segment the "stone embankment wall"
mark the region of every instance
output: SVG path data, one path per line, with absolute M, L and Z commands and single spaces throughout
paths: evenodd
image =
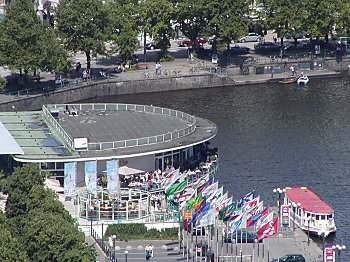
M 77 101 L 94 98 L 95 97 L 130 94 L 168 91 L 205 88 L 233 85 L 234 81 L 231 79 L 226 77 L 222 77 L 212 74 L 205 74 L 201 75 L 191 76 L 172 77 L 153 79 L 130 80 L 126 81 L 118 81 L 118 79 L 113 79 L 88 83 L 75 87 L 56 91 L 47 95 L 43 94 L 21 98 L 0 104 L 0 111 L 14 111 L 13 106 L 16 110 L 23 111 L 36 110 L 41 108 L 43 104 L 66 103 L 71 103 Z

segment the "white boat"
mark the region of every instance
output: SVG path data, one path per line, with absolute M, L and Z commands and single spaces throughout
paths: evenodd
M 301 85 L 305 85 L 309 82 L 309 78 L 306 76 L 300 76 L 297 81 L 297 84 Z
M 307 188 L 305 187 L 287 187 L 285 192 L 284 205 L 289 206 L 289 219 L 290 223 L 294 224 L 305 231 L 321 236 L 322 235 L 326 238 L 330 234 L 336 232 L 336 227 L 334 217 L 334 212 L 333 208 L 324 201 L 316 194 Z

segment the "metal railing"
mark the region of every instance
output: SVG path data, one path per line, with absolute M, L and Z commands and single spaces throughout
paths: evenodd
M 105 255 L 106 256 L 110 259 L 111 262 L 118 262 L 118 261 L 115 256 L 115 251 L 110 248 L 109 246 L 104 243 L 103 238 L 104 237 L 100 237 L 94 229 L 92 229 L 91 235 L 93 239 L 94 239 L 97 244 L 101 249 Z
M 57 121 L 51 114 L 45 106 L 44 104 L 42 107 L 43 114 L 42 115 L 43 119 L 48 126 L 50 125 L 57 130 L 67 144 L 69 148 L 74 150 L 74 145 L 73 138 L 68 134 L 66 132 Z
M 113 110 L 118 111 L 133 111 L 143 113 L 149 113 L 170 116 L 182 119 L 188 122 L 188 127 L 178 130 L 177 129 L 171 132 L 154 136 L 144 137 L 117 141 L 103 142 L 94 142 L 88 143 L 87 149 L 79 149 L 79 151 L 97 151 L 113 149 L 124 148 L 148 145 L 166 142 L 186 136 L 192 133 L 196 130 L 196 118 L 186 113 L 176 110 L 153 106 L 130 104 L 68 104 L 73 107 L 74 107 L 79 111 L 85 110 L 86 111 L 109 111 Z M 57 129 L 69 146 L 74 149 L 73 139 L 67 134 L 50 113 L 47 108 L 43 105 L 43 112 L 47 121 L 51 123 L 53 127 Z M 56 104 L 52 105 L 48 105 L 47 107 L 62 110 L 66 107 L 66 104 Z

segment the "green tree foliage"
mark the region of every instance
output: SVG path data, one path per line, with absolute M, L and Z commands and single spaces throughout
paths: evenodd
M 169 55 L 167 51 L 170 45 L 170 41 L 169 41 L 172 32 L 171 21 L 174 17 L 175 12 L 172 3 L 168 0 L 145 0 L 140 3 L 140 18 L 143 25 L 142 30 L 150 35 L 154 39 L 156 44 L 160 43 L 159 44 L 161 51 L 161 57 L 165 58 Z
M 107 27 L 108 21 L 108 14 L 100 1 L 92 0 L 61 0 L 57 10 L 57 19 L 58 29 L 62 34 L 65 43 L 65 47 L 74 52 L 84 52 L 87 60 L 87 68 L 90 68 L 91 64 L 91 56 L 97 56 L 97 54 L 106 54 L 106 42 L 109 38 Z
M 241 36 L 246 33 L 249 21 L 244 17 L 248 12 L 248 2 L 245 0 L 214 0 L 207 2 L 207 14 L 206 16 L 209 22 L 209 29 L 212 34 L 215 35 L 217 40 L 221 43 L 226 43 L 229 49 L 229 44 L 232 40 L 236 40 Z
M 120 1 L 110 2 L 106 4 L 109 16 L 109 22 L 108 22 L 110 33 L 115 43 L 114 48 L 111 50 L 119 52 L 121 62 L 129 64 L 132 59 L 132 55 L 137 49 L 138 45 L 138 41 L 137 37 L 138 33 L 138 26 L 136 16 L 138 6 L 136 1 L 128 0 L 124 1 Z
M 15 238 L 5 226 L 5 225 L 0 223 L 0 261 L 8 261 L 25 262 L 29 261 L 29 260 L 25 252 L 24 252 L 20 242 Z
M 32 261 L 42 262 L 53 261 L 81 262 L 90 261 L 94 261 L 95 253 L 93 248 L 85 245 L 84 242 L 84 234 L 78 230 L 76 226 L 72 223 L 69 223 L 59 214 L 35 212 L 31 212 L 29 216 L 24 220 L 23 227 L 23 231 L 22 235 L 26 242 L 25 247 L 28 255 Z
M 18 259 L 10 259 L 4 261 L 49 261 L 54 262 L 63 261 L 74 262 L 79 261 L 83 262 L 94 261 L 96 256 L 94 249 L 84 244 L 85 236 L 78 228 L 75 221 L 64 208 L 53 191 L 47 189 L 43 186 L 44 176 L 39 173 L 38 165 L 28 164 L 16 169 L 13 174 L 5 179 L 0 180 L 0 190 L 9 194 L 6 210 L 6 219 L 0 218 L 0 233 L 2 237 L 2 226 L 18 238 L 7 242 L 15 245 L 14 250 L 22 250 L 21 253 L 17 251 Z M 6 245 L 3 247 L 1 238 L 0 243 L 0 255 L 2 255 L 2 247 L 9 255 L 13 254 L 5 250 Z M 23 250 L 27 251 L 22 258 Z M 4 230 L 5 238 L 7 233 Z
M 341 14 L 342 8 L 344 4 L 342 0 L 334 0 L 330 1 L 324 0 L 310 0 L 305 2 L 305 9 L 308 11 L 303 21 L 305 26 L 306 31 L 313 37 L 318 37 L 322 36 L 327 38 L 325 39 L 328 40 L 328 36 L 331 32 L 333 26 L 342 22 L 339 22 L 343 19 L 338 16 Z
M 175 3 L 175 16 L 177 21 L 180 25 L 180 28 L 183 34 L 190 39 L 193 43 L 194 48 L 195 40 L 199 35 L 204 34 L 208 26 L 207 13 L 207 8 L 208 10 L 207 4 L 205 0 L 191 1 L 193 0 L 180 0 Z
M 4 21 L 0 23 L 0 65 L 7 66 L 12 70 L 19 70 L 22 74 L 22 70 L 26 73 L 30 71 L 36 72 L 37 68 L 43 71 L 55 71 L 67 65 L 67 54 L 60 44 L 59 39 L 54 36 L 53 29 L 47 27 L 47 25 L 42 24 L 38 16 L 34 10 L 32 0 L 15 0 L 10 3 L 7 14 Z

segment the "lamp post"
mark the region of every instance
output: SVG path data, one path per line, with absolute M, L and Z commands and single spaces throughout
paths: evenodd
M 116 234 L 112 235 L 113 243 L 113 256 L 112 257 L 114 262 L 115 260 L 115 247 L 116 235 L 114 235 Z
M 278 208 L 278 215 L 280 221 L 281 219 L 280 220 L 281 213 L 281 199 L 282 193 L 285 193 L 286 191 L 286 189 L 276 188 L 274 188 L 273 191 L 274 193 L 278 193 L 278 198 L 277 202 Z
M 308 231 L 308 247 L 310 244 L 310 222 L 315 220 L 315 218 L 310 216 L 308 218 L 307 216 Z
M 125 255 L 125 262 L 127 262 L 127 260 L 128 250 L 126 250 L 124 251 Z
M 341 262 L 340 252 L 341 250 L 345 250 L 346 248 L 346 246 L 344 245 L 340 245 L 336 244 L 338 245 L 333 245 L 332 248 L 334 251 L 338 251 L 338 261 Z
M 92 226 L 93 222 L 93 217 L 92 212 L 94 211 L 94 207 L 92 206 L 89 207 L 90 213 L 90 234 L 92 237 L 93 233 L 93 224 Z

